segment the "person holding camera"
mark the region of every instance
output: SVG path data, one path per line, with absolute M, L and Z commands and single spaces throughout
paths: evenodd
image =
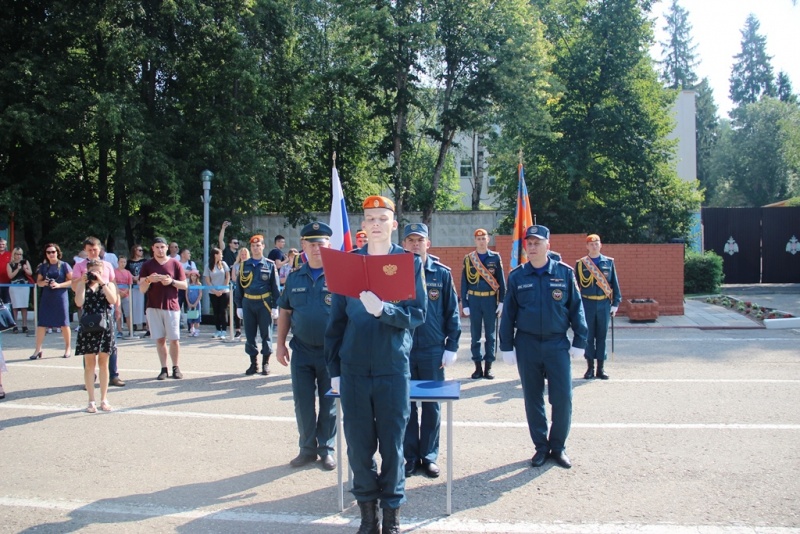
M 30 294 L 30 287 L 27 285 L 32 276 L 32 272 L 30 262 L 23 257 L 23 250 L 19 247 L 15 247 L 12 253 L 12 260 L 6 267 L 8 276 L 11 281 L 10 283 L 19 286 L 9 288 L 9 292 L 13 311 L 13 316 L 16 318 L 18 311 L 21 317 L 22 327 L 22 333 L 28 333 L 27 319 Z M 18 333 L 19 329 L 15 326 L 12 333 Z
M 112 327 L 112 307 L 117 304 L 118 294 L 114 282 L 104 282 L 106 262 L 97 258 L 86 261 L 86 274 L 76 280 L 75 287 L 75 304 L 83 309 L 82 325 L 77 337 L 75 354 L 84 356 L 84 381 L 89 399 L 87 413 L 97 413 L 95 399 L 94 376 L 96 366 L 99 368 L 101 404 L 99 409 L 107 412 L 113 410 L 107 399 L 107 392 L 109 385 L 109 358 L 115 347 L 115 340 Z M 90 319 L 95 317 L 99 319 L 93 328 L 85 323 Z M 106 326 L 101 325 L 104 317 Z
M 67 358 L 71 356 L 71 331 L 69 327 L 69 310 L 67 290 L 71 285 L 72 275 L 72 270 L 68 263 L 62 261 L 62 251 L 56 243 L 47 243 L 44 248 L 45 260 L 37 267 L 36 278 L 36 285 L 42 288 L 38 310 L 38 326 L 36 332 L 36 344 L 34 354 L 30 356 L 30 360 L 41 359 L 43 342 L 48 328 L 60 328 L 64 340 L 65 348 L 63 357 Z

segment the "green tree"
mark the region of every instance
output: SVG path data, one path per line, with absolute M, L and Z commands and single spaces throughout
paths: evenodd
M 715 182 L 712 178 L 713 155 L 717 145 L 719 134 L 719 127 L 718 110 L 713 97 L 713 92 L 706 77 L 695 87 L 696 95 L 695 133 L 696 137 L 696 151 L 697 157 L 696 161 L 697 177 L 700 186 L 705 192 L 705 200 L 710 199 L 714 194 Z
M 600 231 L 610 242 L 657 242 L 688 235 L 692 211 L 699 207 L 700 196 L 693 184 L 678 180 L 672 161 L 673 145 L 666 137 L 672 129 L 670 113 L 675 93 L 662 88 L 646 51 L 653 37 L 648 14 L 650 2 L 630 0 L 587 1 L 579 10 L 574 3 L 549 2 L 541 9 L 563 9 L 547 18 L 548 34 L 555 38 L 556 57 L 554 71 L 564 89 L 560 97 L 552 101 L 553 136 L 543 132 L 542 124 L 530 124 L 526 131 L 523 125 L 505 128 L 493 147 L 493 168 L 499 183 L 496 191 L 511 205 L 515 199 L 517 152 L 523 149 L 532 208 L 539 222 L 558 232 Z M 523 114 L 518 121 L 528 122 Z
M 488 128 L 492 112 L 502 107 L 518 108 L 520 87 L 534 95 L 541 96 L 548 85 L 547 67 L 547 47 L 537 15 L 527 0 L 510 0 L 496 1 L 480 0 L 466 3 L 452 0 L 436 0 L 431 2 L 431 18 L 436 21 L 436 37 L 431 54 L 427 59 L 429 76 L 434 80 L 439 98 L 436 128 L 429 133 L 437 142 L 439 147 L 431 185 L 431 196 L 423 206 L 423 222 L 429 224 L 435 207 L 442 171 L 454 138 L 457 132 Z M 544 108 L 542 99 L 538 107 Z
M 697 81 L 697 76 L 693 69 L 697 64 L 695 52 L 697 46 L 693 44 L 691 33 L 692 27 L 689 21 L 689 13 L 676 0 L 672 0 L 669 11 L 666 16 L 666 24 L 663 28 L 667 35 L 667 40 L 660 43 L 662 48 L 662 71 L 661 76 L 666 85 L 673 89 L 688 89 L 693 87 Z
M 731 73 L 729 95 L 734 104 L 739 105 L 753 103 L 763 96 L 774 96 L 775 92 L 773 69 L 770 62 L 771 58 L 766 52 L 766 37 L 758 33 L 760 28 L 760 24 L 757 18 L 752 13 L 748 17 L 742 30 L 741 51 L 734 56 L 735 60 Z
M 796 105 L 784 102 L 774 98 L 766 97 L 757 102 L 741 107 L 733 123 L 733 131 L 731 140 L 732 150 L 729 156 L 728 171 L 734 188 L 739 191 L 746 201 L 746 205 L 759 206 L 785 199 L 800 193 L 800 184 L 797 179 L 800 174 L 800 109 Z
M 782 101 L 792 103 L 797 103 L 797 95 L 793 93 L 791 81 L 787 73 L 780 71 L 776 83 L 776 97 Z

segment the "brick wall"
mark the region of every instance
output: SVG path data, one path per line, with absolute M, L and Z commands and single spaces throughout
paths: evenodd
M 684 246 L 680 244 L 603 244 L 602 253 L 614 257 L 623 298 L 619 314 L 626 315 L 627 299 L 642 298 L 653 298 L 659 302 L 659 314 L 664 315 L 683 315 L 684 311 L 683 299 L 684 275 Z M 551 238 L 551 250 L 560 253 L 564 262 L 573 266 L 579 258 L 586 254 L 585 239 L 584 234 L 553 234 Z M 431 247 L 430 253 L 439 257 L 441 261 L 452 269 L 457 291 L 460 285 L 464 257 L 475 247 Z M 508 271 L 511 246 L 511 236 L 494 236 L 492 250 L 499 251 L 503 258 L 504 268 Z

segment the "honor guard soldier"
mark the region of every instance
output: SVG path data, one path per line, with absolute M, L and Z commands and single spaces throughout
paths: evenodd
M 598 234 L 590 234 L 586 239 L 588 254 L 577 261 L 576 270 L 588 328 L 588 334 L 586 351 L 587 369 L 583 379 L 591 379 L 595 377 L 605 380 L 609 378 L 604 369 L 604 363 L 607 358 L 606 341 L 610 318 L 616 314 L 622 298 L 613 258 L 601 254 L 602 243 Z M 595 375 L 594 360 L 597 360 L 597 370 Z
M 362 248 L 366 245 L 368 241 L 367 234 L 362 230 L 358 230 L 355 235 L 356 239 L 356 248 Z
M 571 266 L 548 257 L 550 229 L 535 225 L 526 230 L 525 247 L 529 261 L 510 272 L 504 310 L 500 324 L 500 348 L 505 362 L 518 367 L 524 398 L 528 427 L 536 451 L 531 460 L 532 467 L 541 467 L 549 456 L 560 466 L 570 469 L 571 463 L 565 452 L 565 444 L 571 425 L 572 403 L 572 382 L 570 357 L 582 356 L 586 345 L 587 327 L 580 295 Z M 552 408 L 552 422 L 549 433 L 543 396 L 545 372 L 547 377 L 549 402 Z M 572 344 L 566 335 L 570 327 L 574 334 Z
M 289 462 L 292 467 L 300 467 L 320 459 L 325 470 L 334 470 L 336 465 L 333 455 L 336 429 L 336 410 L 333 398 L 325 396 L 330 389 L 330 376 L 327 370 L 324 352 L 324 328 L 330 315 L 331 297 L 325 279 L 320 248 L 330 246 L 331 229 L 326 223 L 314 222 L 303 227 L 300 234 L 302 249 L 308 261 L 289 274 L 278 302 L 279 310 L 276 353 L 277 361 L 285 366 L 290 364 L 295 415 L 299 433 L 299 455 Z M 290 326 L 293 334 L 290 344 L 292 351 L 290 356 L 286 341 Z M 319 403 L 319 415 L 315 411 L 317 398 Z
M 458 310 L 458 300 L 450 269 L 426 252 L 430 245 L 427 226 L 423 224 L 409 224 L 404 227 L 403 247 L 408 251 L 419 255 L 423 264 L 428 301 L 425 323 L 414 330 L 410 360 L 412 380 L 423 380 L 444 381 L 444 368 L 456 363 L 461 326 Z M 405 471 L 406 476 L 412 476 L 420 465 L 425 474 L 432 478 L 439 477 L 440 470 L 436 463 L 438 458 L 440 425 L 440 405 L 436 402 L 423 402 L 421 406 L 421 418 L 417 414 L 417 403 L 411 403 L 409 420 L 404 439 Z
M 325 335 L 325 354 L 333 389 L 340 392 L 348 458 L 353 474 L 353 492 L 361 512 L 360 533 L 400 534 L 399 508 L 406 501 L 403 444 L 403 439 L 410 412 L 410 374 L 409 359 L 414 329 L 425 323 L 427 300 L 421 260 L 414 256 L 415 298 L 385 303 L 372 291 L 364 291 L 356 298 L 333 294 L 331 313 Z M 363 202 L 364 216 L 362 227 L 368 234 L 368 244 L 352 254 L 379 256 L 407 253 L 401 247 L 392 243 L 391 236 L 398 224 L 394 217 L 394 203 L 386 197 L 370 196 Z M 383 511 L 382 530 L 378 522 L 378 500 Z M 374 456 L 376 450 L 381 454 L 380 473 Z
M 471 348 L 472 358 L 476 368 L 470 378 L 475 379 L 483 378 L 493 379 L 492 365 L 495 360 L 495 345 L 497 318 L 502 314 L 506 285 L 501 256 L 497 253 L 489 250 L 489 233 L 484 229 L 477 229 L 474 233 L 476 249 L 465 256 L 460 289 L 464 315 L 470 317 Z M 480 346 L 483 331 L 484 339 L 484 354 L 482 357 Z M 482 369 L 481 361 L 485 361 L 485 368 Z
M 245 351 L 250 358 L 250 366 L 246 371 L 247 375 L 257 374 L 258 369 L 257 365 L 258 347 L 256 343 L 256 333 L 260 331 L 262 346 L 262 375 L 269 375 L 269 361 L 271 353 L 271 328 L 273 320 L 278 318 L 277 300 L 279 295 L 278 271 L 274 262 L 263 256 L 264 240 L 262 235 L 253 235 L 250 240 L 251 258 L 242 263 L 236 281 L 235 302 L 237 309 L 236 314 L 243 322 L 246 340 Z

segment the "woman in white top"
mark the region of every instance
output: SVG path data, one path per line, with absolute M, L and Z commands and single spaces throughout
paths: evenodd
M 221 339 L 225 337 L 225 331 L 227 324 L 226 314 L 229 302 L 230 267 L 222 260 L 222 252 L 219 248 L 213 247 L 211 251 L 209 263 L 205 268 L 203 276 L 204 280 L 206 286 L 213 286 L 208 290 L 210 300 L 212 307 L 216 327 L 216 331 L 213 337 Z

